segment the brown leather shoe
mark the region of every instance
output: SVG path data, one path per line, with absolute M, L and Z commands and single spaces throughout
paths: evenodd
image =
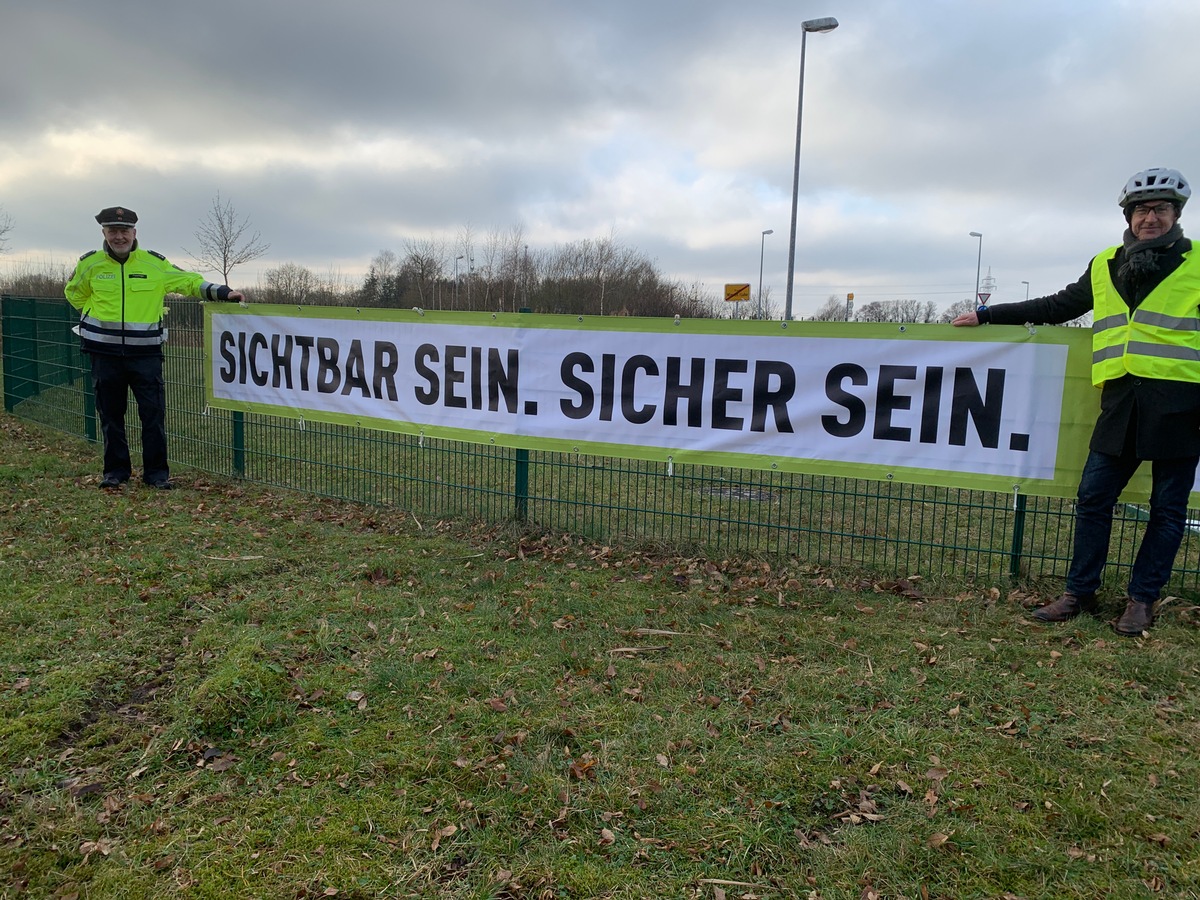
M 1095 599 L 1080 597 L 1065 591 L 1058 599 L 1033 611 L 1030 615 L 1034 618 L 1044 622 L 1062 622 L 1067 621 L 1079 615 L 1082 611 L 1094 612 L 1096 607 Z
M 1116 632 L 1125 636 L 1139 636 L 1151 627 L 1154 621 L 1153 604 L 1127 598 L 1127 607 L 1115 625 Z

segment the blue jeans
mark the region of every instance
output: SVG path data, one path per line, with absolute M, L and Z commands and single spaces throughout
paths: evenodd
M 1093 597 L 1099 589 L 1108 554 L 1114 509 L 1119 496 L 1142 461 L 1130 452 L 1115 456 L 1092 450 L 1085 465 L 1078 491 L 1075 520 L 1074 551 L 1066 582 L 1066 592 L 1085 598 Z M 1152 460 L 1152 483 L 1149 521 L 1135 559 L 1128 587 L 1128 595 L 1139 602 L 1154 603 L 1170 576 L 1175 558 L 1183 538 L 1189 499 L 1200 457 Z

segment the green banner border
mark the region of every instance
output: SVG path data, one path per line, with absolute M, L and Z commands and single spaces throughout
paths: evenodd
M 426 437 L 511 448 L 656 461 L 669 465 L 689 464 L 844 477 L 1054 497 L 1074 497 L 1094 422 L 1099 410 L 1099 392 L 1090 383 L 1091 334 L 1089 329 L 1058 326 L 991 326 L 961 329 L 946 325 L 648 318 L 507 313 L 455 312 L 421 310 L 255 304 L 246 308 L 235 304 L 208 303 L 204 307 L 205 392 L 211 407 L 306 421 L 316 421 Z M 671 334 L 719 335 L 733 337 L 813 337 L 874 340 L 1013 342 L 1066 345 L 1068 357 L 1063 389 L 1061 429 L 1053 479 L 1026 479 L 1017 483 L 1010 477 L 906 467 L 787 458 L 733 452 L 654 448 L 596 441 L 571 441 L 555 438 L 538 438 L 306 410 L 242 401 L 216 400 L 212 380 L 212 340 L 211 315 L 216 314 L 251 317 L 268 316 L 373 322 L 377 321 L 535 329 Z M 1130 499 L 1148 495 L 1148 478 L 1140 478 L 1129 490 Z

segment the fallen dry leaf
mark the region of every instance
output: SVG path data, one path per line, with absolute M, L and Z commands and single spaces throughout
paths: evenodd
M 454 835 L 458 829 L 456 825 L 450 824 L 443 827 L 437 831 L 431 844 L 431 850 L 436 851 L 440 845 L 441 839 Z

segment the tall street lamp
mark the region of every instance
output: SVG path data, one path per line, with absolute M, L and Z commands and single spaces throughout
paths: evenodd
M 765 236 L 773 234 L 773 229 L 768 229 L 761 232 L 760 249 L 760 276 L 758 290 L 758 309 L 757 318 L 761 321 L 763 318 L 762 290 L 763 274 L 763 263 L 765 247 Z
M 1029 285 L 1030 285 L 1029 281 L 1023 281 L 1021 282 L 1025 287 L 1025 298 L 1027 302 L 1029 298 Z
M 459 255 L 455 258 L 454 265 L 454 281 L 455 289 L 454 293 L 455 305 L 455 309 L 458 310 L 459 273 L 458 275 L 458 262 L 464 258 L 464 255 Z
M 980 302 L 979 290 L 980 280 L 980 265 L 981 259 L 982 233 L 971 231 L 969 235 L 978 239 L 977 273 L 976 278 L 974 303 L 979 304 Z
M 800 163 L 800 158 L 806 42 L 808 32 L 824 33 L 834 30 L 839 24 L 836 18 L 826 17 L 802 21 L 802 40 L 800 58 L 800 69 L 793 183 L 791 218 L 785 311 L 784 320 L 791 320 L 793 307 L 793 292 L 798 201 L 798 182 Z

